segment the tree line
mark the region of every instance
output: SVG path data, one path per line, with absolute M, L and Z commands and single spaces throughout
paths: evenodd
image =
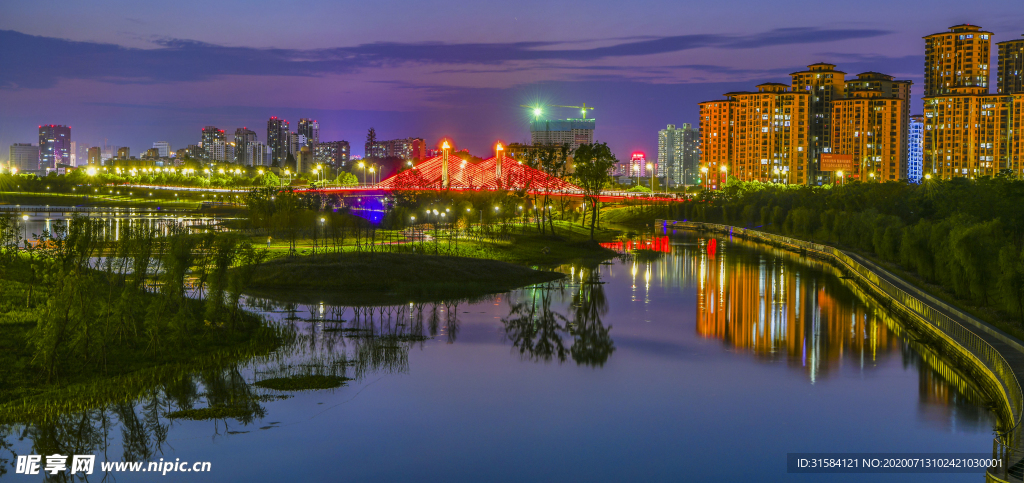
M 119 226 L 100 220 L 78 217 L 51 223 L 52 229 L 28 239 L 10 217 L 0 217 L 0 281 L 5 289 L 0 299 L 0 326 L 10 324 L 28 327 L 24 334 L 30 372 L 42 375 L 51 383 L 83 374 L 120 373 L 151 360 L 166 360 L 251 338 L 263 326 L 258 319 L 242 310 L 241 297 L 251 273 L 266 257 L 265 251 L 253 247 L 243 236 L 223 233 L 190 233 L 186 227 L 173 223 L 154 225 L 139 220 L 122 222 Z
M 795 187 L 732 180 L 722 191 L 704 191 L 695 200 L 664 206 L 654 211 L 667 218 L 728 224 L 765 230 L 857 249 L 896 264 L 980 307 L 992 308 L 1015 316 L 1024 324 L 1024 181 L 1003 177 L 977 179 L 929 180 L 921 184 L 903 183 L 853 183 L 837 187 Z

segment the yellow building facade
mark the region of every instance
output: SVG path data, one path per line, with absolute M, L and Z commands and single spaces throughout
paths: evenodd
M 1024 93 L 1024 38 L 1014 40 L 1001 42 L 997 43 L 998 52 L 997 63 L 997 92 L 1001 94 L 1009 94 Z
M 830 114 L 832 101 L 844 97 L 846 73 L 835 69 L 836 65 L 825 63 L 816 63 L 808 66 L 808 70 L 791 74 L 791 85 L 794 92 L 805 92 L 809 94 L 809 164 L 811 169 L 816 170 L 820 167 L 820 154 L 831 152 L 832 143 L 831 138 L 832 131 Z
M 1008 123 L 1013 105 L 1012 96 L 987 93 L 985 87 L 958 87 L 949 95 L 924 97 L 925 123 L 925 132 L 923 172 L 939 178 L 994 176 L 1004 169 L 1010 169 L 1008 154 Z
M 973 25 L 963 24 L 950 27 L 947 32 L 937 33 L 924 37 L 926 45 L 925 58 L 925 97 L 951 94 L 955 87 L 980 87 L 988 89 L 990 67 L 989 63 L 992 33 Z
M 793 92 L 786 84 L 766 83 L 757 86 L 757 92 L 733 92 L 725 94 L 728 100 L 700 103 L 702 144 L 701 163 L 714 181 L 725 166 L 728 174 L 742 180 L 796 184 L 807 184 L 811 170 L 809 166 L 810 119 L 809 100 L 811 95 L 806 92 Z
M 896 181 L 906 178 L 906 148 L 907 124 L 904 119 L 906 100 L 887 96 L 880 90 L 854 90 L 849 97 L 833 101 L 831 114 L 833 153 L 853 156 L 852 172 L 844 174 L 849 179 L 858 179 L 862 181 Z

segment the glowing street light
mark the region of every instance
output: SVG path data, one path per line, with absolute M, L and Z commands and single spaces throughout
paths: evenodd
M 843 171 L 839 170 L 838 172 L 837 170 L 837 176 L 838 174 L 840 181 L 840 183 L 841 185 L 844 180 L 844 175 Z
M 709 184 L 708 176 L 708 172 L 709 170 L 707 166 L 702 166 L 701 169 L 704 179 L 704 189 L 707 189 L 707 185 Z

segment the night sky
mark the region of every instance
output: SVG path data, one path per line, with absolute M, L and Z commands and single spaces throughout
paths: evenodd
M 914 111 L 919 113 L 924 43 L 921 37 L 960 23 L 977 24 L 994 33 L 996 43 L 1024 35 L 1024 8 L 1020 0 L 871 0 L 844 2 L 727 0 L 688 2 L 661 0 L 480 2 L 441 0 L 360 2 L 311 0 L 296 3 L 255 0 L 219 2 L 57 1 L 0 0 L 0 160 L 6 160 L 11 142 L 37 142 L 38 124 L 70 124 L 73 140 L 92 145 L 130 146 L 134 156 L 164 139 L 175 149 L 198 143 L 202 126 L 215 125 L 231 134 L 236 127 L 249 126 L 266 143 L 266 119 L 272 115 L 290 120 L 294 129 L 300 116 L 320 120 L 322 141 L 344 139 L 353 143 L 353 154 L 361 154 L 367 128 L 375 126 L 379 140 L 415 136 L 434 144 L 442 135 L 480 155 L 489 152 L 494 141 L 529 142 L 528 113 L 519 105 L 541 103 L 596 106 L 597 141 L 607 141 L 621 160 L 637 149 L 655 155 L 657 131 L 669 123 L 697 123 L 699 101 L 718 99 L 730 90 L 750 90 L 761 81 L 789 82 L 789 74 L 817 61 L 831 62 L 850 75 L 871 69 L 914 81 Z M 577 111 L 552 110 L 553 117 L 577 116 Z

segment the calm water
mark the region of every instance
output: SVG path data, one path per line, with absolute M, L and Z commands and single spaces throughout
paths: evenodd
M 860 299 L 849 282 L 839 279 L 830 268 L 782 252 L 720 239 L 713 259 L 696 236 L 651 239 L 648 247 L 667 252 L 659 257 L 618 261 L 595 268 L 563 267 L 573 281 L 516 291 L 479 302 L 365 309 L 277 305 L 270 301 L 253 301 L 261 311 L 304 334 L 294 346 L 254 363 L 175 381 L 137 404 L 94 413 L 88 421 L 76 416 L 6 438 L 20 454 L 50 454 L 51 449 L 99 455 L 97 459 L 211 461 L 212 474 L 118 474 L 122 481 L 979 481 L 982 475 L 787 475 L 787 452 L 985 452 L 991 450 L 994 416 L 982 407 L 985 400 L 937 355 L 899 336 L 903 329 Z M 255 380 L 312 372 L 355 378 L 339 389 L 291 393 L 254 387 Z M 167 411 L 234 399 L 251 401 L 247 421 L 169 421 Z M 8 473 L 10 481 L 34 479 Z

